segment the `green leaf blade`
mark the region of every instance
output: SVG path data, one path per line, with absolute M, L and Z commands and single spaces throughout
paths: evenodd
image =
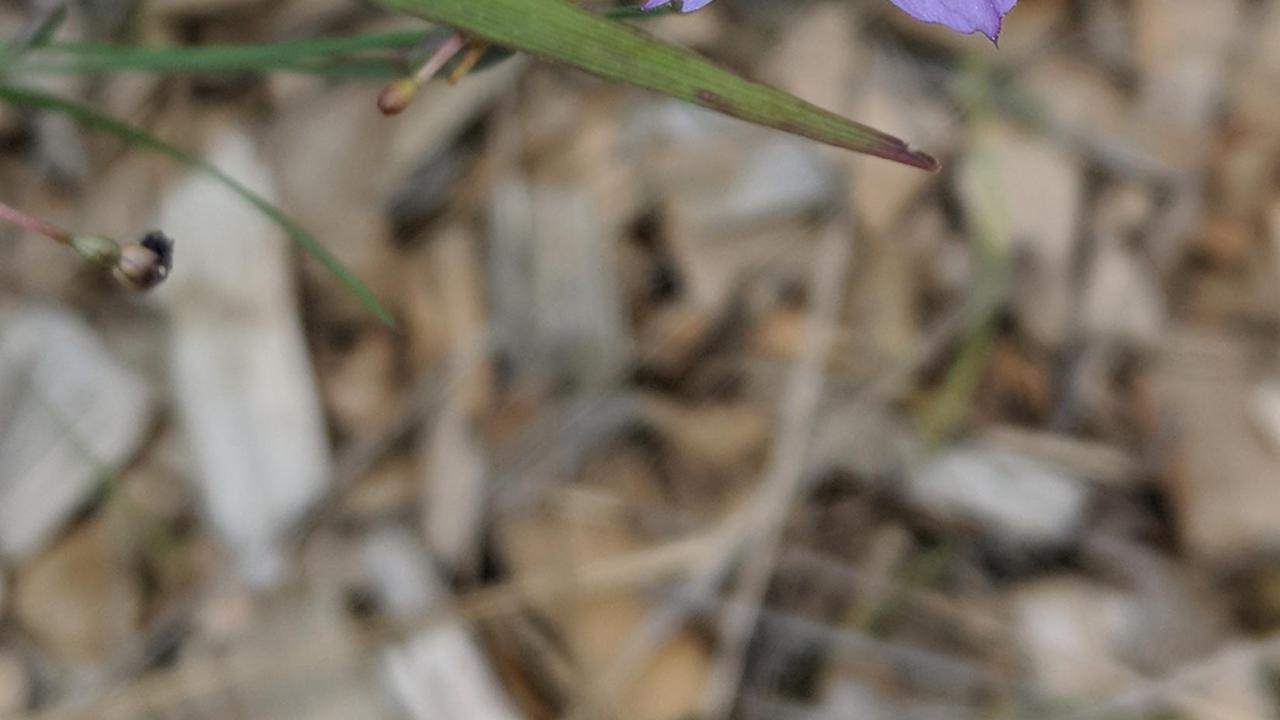
M 937 170 L 938 161 L 893 136 L 849 120 L 769 86 L 740 77 L 692 51 L 659 40 L 635 28 L 580 9 L 564 0 L 377 0 L 385 6 L 428 21 L 451 26 L 494 44 L 518 50 L 550 61 L 571 65 L 610 80 L 627 83 L 669 95 L 755 124 L 770 127 L 835 146 L 929 170 Z

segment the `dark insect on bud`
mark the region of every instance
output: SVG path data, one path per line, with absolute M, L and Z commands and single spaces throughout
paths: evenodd
M 127 244 L 122 249 L 114 270 L 115 277 L 124 285 L 134 290 L 145 291 L 154 288 L 167 278 L 172 268 L 174 242 L 160 231 L 151 231 L 140 242 Z

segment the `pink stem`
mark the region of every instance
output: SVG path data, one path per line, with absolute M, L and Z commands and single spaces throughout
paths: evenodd
M 27 214 L 0 201 L 0 221 L 7 222 L 31 232 L 43 235 L 63 244 L 70 244 L 72 237 L 70 233 L 63 229 Z
M 465 47 L 467 41 L 461 33 L 455 33 L 447 38 L 431 57 L 419 69 L 414 75 L 414 80 L 419 83 L 425 83 L 429 80 L 453 57 Z

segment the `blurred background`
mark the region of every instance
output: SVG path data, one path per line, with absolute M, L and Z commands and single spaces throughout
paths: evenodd
M 747 74 L 905 138 L 944 161 L 937 175 L 851 155 L 519 56 L 450 85 L 438 81 L 394 120 L 375 112 L 379 83 L 290 74 L 11 74 L 5 79 L 77 98 L 203 156 L 292 215 L 373 289 L 398 318 L 384 326 L 272 223 L 206 175 L 53 113 L 0 106 L 0 199 L 75 230 L 131 239 L 158 227 L 177 239 L 175 274 L 157 293 L 133 297 L 43 238 L 0 229 L 0 718 L 818 719 L 1141 718 L 1232 720 L 1280 715 L 1280 0 L 1021 0 L 999 46 L 912 22 L 885 0 L 719 0 L 707 12 L 648 20 L 645 27 Z M 166 47 L 302 39 L 419 25 L 355 0 L 76 0 L 59 39 Z M 0 2 L 2 37 L 21 38 L 56 2 Z

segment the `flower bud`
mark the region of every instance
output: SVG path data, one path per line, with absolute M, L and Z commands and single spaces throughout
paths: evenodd
M 409 107 L 418 91 L 420 84 L 416 78 L 402 78 L 387 85 L 380 94 L 378 100 L 379 110 L 385 115 L 391 116 L 399 114 Z
M 172 268 L 173 258 L 173 241 L 161 232 L 155 231 L 148 233 L 139 243 L 129 243 L 120 250 L 118 260 L 115 265 L 114 274 L 118 281 L 130 289 L 144 291 L 152 289 L 166 279 Z

